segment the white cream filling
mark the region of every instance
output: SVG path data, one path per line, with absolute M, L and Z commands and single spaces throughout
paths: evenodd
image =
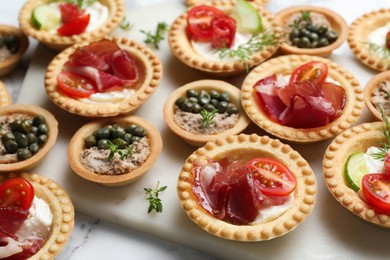
M 80 101 L 86 103 L 91 103 L 95 104 L 104 103 L 118 103 L 123 101 L 123 100 L 132 96 L 136 93 L 134 89 L 124 89 L 121 91 L 113 91 L 109 92 L 95 93 L 91 95 L 87 98 L 83 98 L 77 99 Z
M 377 159 L 370 155 L 371 154 L 379 153 L 380 151 L 381 150 L 377 147 L 372 146 L 372 147 L 369 148 L 364 155 L 365 161 L 366 159 L 366 164 L 368 171 L 368 173 L 380 173 L 384 172 L 384 161 L 382 160 Z
M 386 36 L 387 34 L 390 30 L 390 22 L 385 25 L 386 26 L 379 27 L 370 33 L 367 38 L 367 42 L 373 43 L 373 44 L 384 47 L 386 42 Z

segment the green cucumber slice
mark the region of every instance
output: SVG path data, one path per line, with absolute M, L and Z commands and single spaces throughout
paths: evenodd
M 345 178 L 348 185 L 351 188 L 355 191 L 357 191 L 361 188 L 363 176 L 368 173 L 368 171 L 365 157 L 364 156 L 365 152 L 359 152 L 351 155 L 349 157 L 345 165 Z
M 60 24 L 61 20 L 61 15 L 58 9 L 51 6 L 44 4 L 42 4 L 35 7 L 32 12 L 31 20 L 34 25 L 37 29 L 50 30 L 54 29 L 55 28 Z
M 263 31 L 262 21 L 260 15 L 256 9 L 249 3 L 245 0 L 237 0 L 236 3 L 235 7 L 232 11 L 231 16 L 232 17 L 236 20 L 237 24 L 237 31 L 243 32 L 247 32 L 252 34 L 255 35 Z

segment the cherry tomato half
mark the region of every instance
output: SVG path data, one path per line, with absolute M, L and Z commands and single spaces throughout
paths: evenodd
M 85 14 L 85 10 L 79 8 L 77 4 L 65 3 L 59 5 L 59 9 L 61 13 L 61 19 L 63 23 L 67 23 L 72 20 L 84 15 Z
M 14 207 L 19 208 L 24 210 L 28 210 L 32 203 L 34 196 L 34 188 L 30 182 L 22 178 L 14 178 L 9 180 L 8 180 L 0 185 L 0 208 Z
M 326 64 L 318 61 L 312 61 L 301 66 L 294 70 L 290 78 L 289 84 L 293 84 L 299 82 L 303 82 L 307 80 L 311 81 L 316 84 L 322 84 L 326 80 L 328 72 L 328 68 Z
M 365 197 L 368 202 L 373 206 L 383 211 L 390 212 L 390 177 L 384 174 L 380 174 L 374 173 L 376 174 L 366 174 L 362 179 L 362 190 Z
M 277 196 L 284 196 L 288 195 L 293 192 L 296 186 L 296 179 L 294 175 L 285 165 L 278 161 L 274 159 L 268 158 L 254 158 L 247 163 L 246 167 L 252 171 L 254 181 L 257 186 L 262 193 L 266 195 Z
M 86 29 L 89 23 L 90 19 L 90 14 L 85 14 L 87 15 L 79 16 L 79 17 L 69 21 L 70 22 L 65 23 L 60 27 L 57 29 L 57 33 L 62 36 L 70 36 L 79 34 L 84 32 Z
M 228 16 L 220 16 L 222 17 L 217 17 L 212 20 L 211 25 L 213 33 L 212 38 L 212 46 L 215 48 L 221 48 L 225 47 L 230 48 L 232 45 L 234 41 L 236 30 L 236 21 L 232 18 Z
M 60 73 L 57 77 L 57 82 L 60 89 L 68 95 L 75 98 L 83 98 L 88 97 L 92 94 L 97 92 L 96 89 L 95 84 L 91 81 L 77 74 L 71 72 L 67 72 L 65 71 Z
M 212 39 L 213 33 L 211 25 L 212 20 L 216 17 L 225 16 L 224 12 L 214 7 L 204 5 L 200 5 L 195 7 L 188 11 L 187 22 L 187 28 L 193 39 L 197 41 L 204 42 L 211 41 Z

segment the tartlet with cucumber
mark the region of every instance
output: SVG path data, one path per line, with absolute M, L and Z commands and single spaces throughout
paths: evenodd
M 19 23 L 20 27 L 24 33 L 38 40 L 54 50 L 61 50 L 74 44 L 102 37 L 110 33 L 123 19 L 125 9 L 123 0 L 32 0 L 28 0 L 19 13 Z
M 170 28 L 168 40 L 171 50 L 176 57 L 189 67 L 217 76 L 229 76 L 242 73 L 269 58 L 275 53 L 281 41 L 281 37 L 279 31 L 278 26 L 271 14 L 265 10 L 263 6 L 255 3 L 250 3 L 244 0 L 231 0 L 227 1 L 213 1 L 200 5 L 194 6 L 177 18 L 172 24 Z

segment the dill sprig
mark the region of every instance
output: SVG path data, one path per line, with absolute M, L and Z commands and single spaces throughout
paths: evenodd
M 240 45 L 236 49 L 224 47 L 220 48 L 217 48 L 215 52 L 216 52 L 221 60 L 227 57 L 233 58 L 237 58 L 242 61 L 245 65 L 246 71 L 249 71 L 248 63 L 247 62 L 251 55 L 257 52 L 262 51 L 265 47 L 279 45 L 284 41 L 284 35 L 279 34 L 271 31 L 268 31 L 252 36 L 247 42 Z
M 390 123 L 381 106 L 378 106 L 379 111 L 380 109 L 382 119 L 385 125 L 386 126 L 382 128 L 382 131 L 387 141 L 387 143 L 382 143 L 383 147 L 379 148 L 379 152 L 373 153 L 368 154 L 375 159 L 380 160 L 384 160 L 386 154 L 388 149 L 390 148 Z
M 146 199 L 150 202 L 149 203 L 148 213 L 152 212 L 154 210 L 159 213 L 162 212 L 163 208 L 162 202 L 160 198 L 159 197 L 159 193 L 163 191 L 168 187 L 166 186 L 164 186 L 159 188 L 159 182 L 158 181 L 155 189 L 149 188 L 144 188 L 144 190 L 148 196 Z
M 141 33 L 145 34 L 147 38 L 143 41 L 146 43 L 153 46 L 155 49 L 159 49 L 159 44 L 163 39 L 164 41 L 164 34 L 167 32 L 168 28 L 168 24 L 164 22 L 159 22 L 156 29 L 155 34 L 154 34 L 149 31 L 147 32 L 143 30 L 140 30 Z
M 204 129 L 205 128 L 209 125 L 210 125 L 214 124 L 214 120 L 215 114 L 219 111 L 216 109 L 211 110 L 213 111 L 207 111 L 206 109 L 202 109 L 200 112 L 201 115 L 203 119 L 202 125 Z
M 110 161 L 111 161 L 116 153 L 118 153 L 120 157 L 121 160 L 125 159 L 127 156 L 131 156 L 133 152 L 132 149 L 132 145 L 130 144 L 126 146 L 125 145 L 125 149 L 120 149 L 119 147 L 123 146 L 122 145 L 121 143 L 115 144 L 109 140 L 107 140 L 108 144 L 108 149 L 110 152 L 107 159 Z
M 367 45 L 370 52 L 373 53 L 374 53 L 384 59 L 390 59 L 390 50 L 385 47 L 387 46 L 382 46 L 371 42 L 367 42 L 363 44 L 365 44 Z

